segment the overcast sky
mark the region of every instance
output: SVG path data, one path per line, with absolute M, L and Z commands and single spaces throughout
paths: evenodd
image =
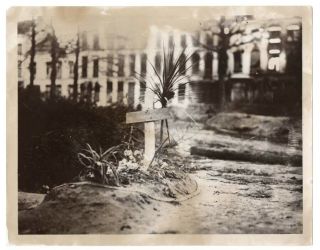
M 148 37 L 149 25 L 168 25 L 180 29 L 190 31 L 197 29 L 204 21 L 212 19 L 219 19 L 222 14 L 229 16 L 247 14 L 252 14 L 260 18 L 275 18 L 293 16 L 294 14 L 290 8 L 281 9 L 281 7 L 266 10 L 265 7 L 257 7 L 253 8 L 243 7 L 226 8 L 220 7 L 24 7 L 20 8 L 16 8 L 15 11 L 19 21 L 29 20 L 33 17 L 42 16 L 48 24 L 52 22 L 55 28 L 57 36 L 61 39 L 74 36 L 77 31 L 77 26 L 81 30 L 92 30 L 104 26 L 108 32 L 115 33 L 129 37 L 135 36 Z

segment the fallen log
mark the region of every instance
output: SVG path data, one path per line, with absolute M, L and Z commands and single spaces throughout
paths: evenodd
M 193 146 L 190 150 L 192 155 L 198 155 L 216 159 L 236 161 L 244 161 L 261 163 L 268 164 L 276 164 L 298 166 L 302 166 L 302 154 L 293 154 L 282 152 L 269 151 L 253 150 L 255 149 L 246 150 L 227 148 L 218 148 L 198 146 Z

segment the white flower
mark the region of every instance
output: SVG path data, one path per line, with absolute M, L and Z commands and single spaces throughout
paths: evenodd
M 161 167 L 164 168 L 168 167 L 168 164 L 166 162 L 162 162 Z
M 129 158 L 131 161 L 135 162 L 136 160 L 134 156 L 132 155 L 130 155 Z
M 134 152 L 134 156 L 141 156 L 142 154 L 142 152 L 138 150 L 135 150 Z
M 124 158 L 120 161 L 119 162 L 119 166 L 122 165 L 126 165 L 127 164 L 127 160 Z
M 130 150 L 125 150 L 124 153 L 125 156 L 131 156 L 132 155 L 132 151 Z

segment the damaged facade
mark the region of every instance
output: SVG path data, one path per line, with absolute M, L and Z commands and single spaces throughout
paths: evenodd
M 235 25 L 226 30 L 230 35 L 228 53 L 228 71 L 229 79 L 227 83 L 227 91 L 226 96 L 231 103 L 259 103 L 282 104 L 286 103 L 295 104 L 301 102 L 302 77 L 302 31 L 301 18 L 289 18 L 291 19 L 269 20 L 261 20 L 248 19 L 241 22 L 235 22 Z
M 166 26 L 162 27 L 151 26 L 149 31 L 148 38 L 141 42 L 134 42 L 129 38 L 105 31 L 103 27 L 92 31 L 80 31 L 79 36 L 80 42 L 78 72 L 78 100 L 93 103 L 99 106 L 104 106 L 119 103 L 133 106 L 144 105 L 146 88 L 136 75 L 148 75 L 155 78 L 155 73 L 150 63 L 160 72 L 163 58 L 163 49 L 174 46 L 177 55 L 184 50 L 185 56 L 190 58 L 185 65 L 181 67 L 181 72 L 190 83 L 177 85 L 175 95 L 170 104 L 178 106 L 186 106 L 199 103 L 217 104 L 221 102 L 221 98 L 230 103 L 272 103 L 287 100 L 295 102 L 300 98 L 302 81 L 301 70 L 301 28 L 301 18 L 259 21 L 249 16 L 207 22 L 195 31 L 185 31 Z M 65 53 L 58 56 L 56 80 L 56 91 L 58 95 L 68 98 L 72 97 L 74 91 L 75 57 L 74 51 L 66 49 Z M 40 92 L 43 99 L 49 97 L 51 85 L 50 79 L 51 69 L 50 43 L 41 42 L 45 45 L 37 49 L 35 60 L 36 74 L 34 84 L 40 88 Z M 29 29 L 21 29 L 22 23 L 18 31 L 18 82 L 20 87 L 26 87 L 29 83 L 29 60 L 30 40 Z M 43 35 L 37 35 L 38 42 L 45 41 L 46 34 L 42 30 Z M 222 73 L 223 64 L 221 60 L 225 60 L 226 70 Z M 224 84 L 222 92 L 220 83 Z M 222 58 L 225 51 L 226 57 Z M 62 45 L 67 48 L 68 44 Z

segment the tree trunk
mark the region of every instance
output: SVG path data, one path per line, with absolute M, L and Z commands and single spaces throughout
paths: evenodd
M 290 164 L 294 166 L 302 166 L 302 154 L 291 154 L 284 152 L 269 151 L 253 150 L 255 149 L 245 150 L 233 149 L 229 148 L 225 149 L 210 147 L 195 146 L 191 147 L 190 151 L 192 155 L 198 155 L 216 159 L 240 161 L 257 162 L 267 164 L 281 164 L 285 165 Z
M 57 54 L 58 46 L 57 39 L 55 35 L 55 32 L 53 32 L 53 36 L 51 44 L 51 77 L 50 75 L 51 82 L 50 97 L 51 99 L 55 99 L 56 95 L 56 86 L 57 68 Z
M 219 87 L 220 91 L 220 109 L 223 109 L 225 105 L 225 94 L 226 96 L 225 89 L 225 81 L 227 74 L 227 65 L 228 57 L 227 52 L 229 44 L 229 39 L 230 35 L 229 34 L 225 34 L 225 19 L 226 18 L 222 17 L 220 23 L 220 39 L 221 37 L 220 47 L 218 51 L 218 56 L 219 60 L 218 65 Z
M 79 62 L 80 44 L 79 37 L 79 33 L 77 33 L 77 39 L 75 53 L 75 59 L 74 70 L 73 93 L 73 99 L 76 103 L 78 100 L 78 74 Z
M 30 76 L 30 85 L 31 87 L 34 86 L 35 72 L 35 61 L 36 47 L 36 43 L 35 39 L 36 35 L 35 28 L 35 22 L 36 21 L 32 20 L 31 41 L 30 60 L 29 68 Z

